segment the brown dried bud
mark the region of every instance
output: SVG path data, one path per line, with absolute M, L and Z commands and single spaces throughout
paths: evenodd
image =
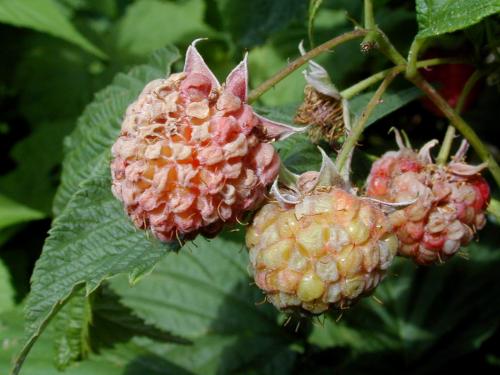
M 304 101 L 298 109 L 294 121 L 296 124 L 310 125 L 309 135 L 313 143 L 318 143 L 321 139 L 325 140 L 331 144 L 338 142 L 345 132 L 344 126 L 342 102 L 341 98 L 336 98 L 320 93 L 310 85 L 306 85 L 304 91 L 305 96 Z

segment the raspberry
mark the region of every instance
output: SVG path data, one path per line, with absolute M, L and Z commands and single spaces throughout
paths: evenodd
M 397 251 L 397 237 L 392 234 L 390 224 L 385 215 L 373 202 L 356 196 L 342 187 L 332 185 L 316 172 L 307 172 L 298 177 L 295 186 L 288 185 L 280 191 L 273 189 L 277 202 L 269 202 L 257 213 L 246 235 L 246 243 L 248 247 L 252 272 L 257 286 L 267 294 L 266 298 L 280 310 L 305 314 L 319 314 L 333 306 L 344 308 L 352 304 L 361 296 L 370 292 L 379 284 Z M 339 176 L 330 170 L 331 182 Z
M 431 141 L 418 153 L 403 145 L 399 138 L 400 151 L 389 151 L 373 164 L 367 183 L 367 195 L 379 199 L 394 202 L 416 201 L 405 208 L 391 214 L 390 218 L 400 242 L 399 254 L 413 259 L 416 263 L 424 265 L 445 261 L 457 252 L 461 246 L 468 244 L 476 231 L 483 228 L 486 222 L 485 213 L 489 200 L 489 188 L 487 182 L 478 174 L 486 165 L 472 166 L 465 164 L 463 160 L 467 147 L 466 143 L 463 144 L 453 161 L 443 166 L 433 163 L 428 150 L 437 142 Z
M 277 176 L 280 162 L 278 154 L 269 142 L 275 139 L 282 139 L 296 131 L 293 127 L 273 122 L 260 116 L 246 103 L 247 91 L 247 66 L 246 57 L 230 74 L 222 87 L 206 64 L 193 43 L 187 51 L 184 71 L 149 83 L 143 90 L 136 101 L 127 108 L 120 135 L 112 148 L 113 159 L 111 167 L 113 181 L 112 190 L 115 196 L 124 203 L 127 213 L 138 228 L 150 229 L 155 236 L 163 241 L 194 237 L 198 232 L 211 237 L 219 232 L 224 223 L 232 223 L 240 218 L 245 212 L 256 208 L 262 200 L 268 186 Z
M 455 108 L 458 104 L 459 98 L 463 90 L 465 85 L 476 69 L 474 65 L 461 63 L 452 63 L 448 64 L 442 64 L 421 69 L 419 71 L 427 81 L 437 86 L 436 89 L 439 93 L 448 103 L 451 107 Z M 431 49 L 424 54 L 425 59 L 435 58 L 452 57 L 457 57 L 457 54 L 461 55 L 466 53 L 458 51 L 449 51 L 437 49 Z M 476 83 L 467 96 L 463 106 L 462 111 L 466 111 L 476 100 L 479 94 L 481 85 L 480 83 Z M 428 98 L 424 96 L 421 100 L 425 108 L 437 116 L 444 118 L 442 111 Z

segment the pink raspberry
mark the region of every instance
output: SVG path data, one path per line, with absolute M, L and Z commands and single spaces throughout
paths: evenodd
M 429 149 L 437 143 L 432 141 L 425 145 L 418 153 L 403 145 L 398 135 L 399 151 L 389 151 L 373 164 L 367 183 L 367 195 L 377 199 L 395 203 L 415 201 L 407 207 L 392 213 L 390 218 L 400 242 L 398 253 L 413 259 L 416 263 L 425 265 L 446 260 L 458 251 L 460 247 L 469 243 L 477 230 L 482 229 L 486 222 L 485 213 L 490 195 L 488 183 L 478 174 L 486 165 L 473 166 L 467 165 L 463 160 L 468 145 L 464 142 L 452 162 L 442 166 L 435 164 L 430 157 Z
M 193 237 L 197 234 L 214 235 L 219 232 L 224 223 L 233 223 L 247 211 L 255 209 L 263 199 L 268 186 L 278 175 L 280 159 L 270 142 L 276 139 L 283 139 L 298 129 L 265 119 L 254 112 L 251 106 L 246 103 L 248 74 L 246 57 L 227 77 L 225 84 L 221 86 L 192 43 L 187 52 L 184 71 L 148 83 L 136 101 L 129 106 L 123 121 L 121 133 L 112 148 L 113 159 L 111 166 L 113 181 L 112 189 L 115 196 L 123 202 L 128 214 L 138 228 L 150 229 L 155 236 L 164 241 Z

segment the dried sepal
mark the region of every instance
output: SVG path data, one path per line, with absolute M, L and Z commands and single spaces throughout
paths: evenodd
M 255 115 L 261 120 L 259 125 L 258 125 L 261 129 L 262 137 L 271 142 L 283 140 L 295 134 L 303 132 L 309 128 L 307 126 L 301 127 L 293 126 L 282 123 L 268 119 L 258 114 Z
M 369 201 L 377 205 L 384 213 L 389 214 L 394 212 L 397 210 L 403 209 L 415 203 L 418 199 L 419 198 L 416 198 L 411 200 L 398 202 L 390 202 L 373 198 L 371 197 L 363 197 L 361 198 Z
M 453 161 L 447 164 L 447 169 L 455 175 L 462 176 L 472 176 L 481 173 L 488 165 L 487 161 L 478 165 L 469 165 L 463 162 L 457 162 Z
M 193 41 L 187 50 L 185 58 L 184 71 L 186 73 L 199 73 L 209 78 L 212 84 L 212 89 L 217 89 L 220 87 L 220 83 L 206 63 L 201 55 L 197 50 L 196 45 L 199 41 L 206 40 L 206 38 L 200 38 Z
M 307 69 L 303 71 L 306 81 L 318 92 L 322 94 L 333 98 L 338 100 L 342 99 L 340 93 L 333 83 L 327 71 L 321 65 L 309 59 Z M 299 45 L 299 50 L 302 56 L 306 53 L 303 45 L 303 41 Z
M 277 202 L 282 206 L 289 204 L 292 205 L 298 204 L 301 200 L 301 194 L 294 190 L 288 190 L 287 188 L 283 189 L 279 184 L 279 179 L 277 178 L 273 183 L 271 190 L 271 194 L 275 197 Z
M 433 162 L 432 157 L 430 153 L 430 150 L 436 146 L 439 142 L 438 141 L 434 139 L 427 142 L 422 146 L 418 153 L 418 155 L 419 159 L 425 163 L 431 163 Z
M 329 187 L 333 186 L 338 187 L 344 189 L 348 189 L 348 181 L 344 180 L 344 179 L 339 172 L 336 166 L 330 158 L 322 148 L 318 147 L 319 150 L 322 156 L 322 162 L 317 181 L 315 188 L 323 186 L 324 187 Z
M 248 53 L 245 53 L 243 60 L 231 71 L 226 79 L 225 85 L 225 89 L 233 94 L 241 100 L 241 101 L 246 102 L 248 93 L 248 65 L 247 61 L 248 57 Z
M 459 161 L 464 159 L 466 154 L 467 153 L 469 148 L 469 144 L 466 139 L 463 139 L 456 153 L 453 157 L 454 162 L 455 161 Z

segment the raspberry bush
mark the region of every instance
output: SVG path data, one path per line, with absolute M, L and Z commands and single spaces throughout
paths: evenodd
M 434 374 L 451 371 L 498 372 L 500 299 L 498 238 L 500 173 L 496 131 L 500 65 L 500 5 L 497 0 L 387 1 L 267 1 L 151 0 L 117 1 L 18 0 L 0 2 L 0 18 L 4 57 L 0 63 L 0 141 L 5 152 L 0 179 L 0 373 L 5 374 L 189 374 L 415 373 Z

